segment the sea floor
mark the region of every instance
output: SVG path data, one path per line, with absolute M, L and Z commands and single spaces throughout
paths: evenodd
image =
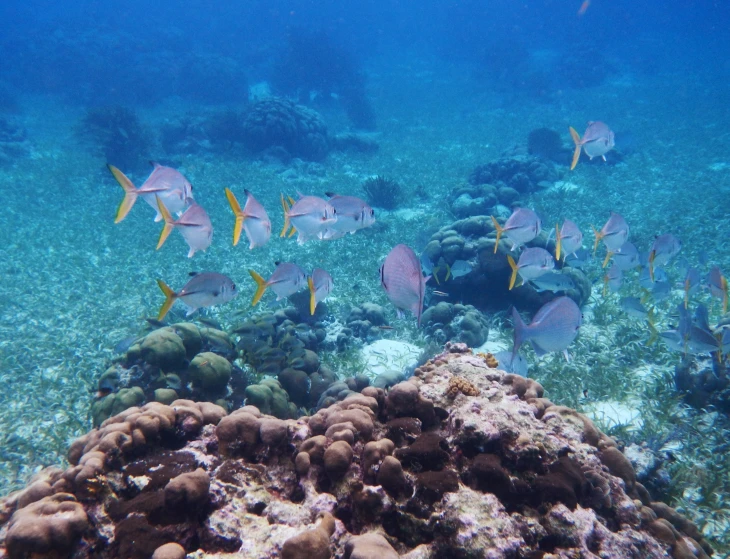
M 601 226 L 612 210 L 622 213 L 631 226 L 631 239 L 646 250 L 656 234 L 671 232 L 683 240 L 682 256 L 693 262 L 705 254 L 723 269 L 730 270 L 726 242 L 730 228 L 726 206 L 730 183 L 730 158 L 724 150 L 729 107 L 718 100 L 703 75 L 659 75 L 621 79 L 592 90 L 558 91 L 548 100 L 504 95 L 495 84 L 474 81 L 466 69 L 404 56 L 403 60 L 371 63 L 369 87 L 378 118 L 377 154 L 332 153 L 324 162 L 282 164 L 260 161 L 236 146 L 226 153 L 166 154 L 159 146 L 143 156 L 177 167 L 193 182 L 196 200 L 210 212 L 215 231 L 211 249 L 188 260 L 183 239 L 174 234 L 162 249 L 154 251 L 160 228 L 151 209 L 141 201 L 121 224 L 112 223 L 122 192 L 108 172 L 104 155 L 76 133 L 84 111 L 49 98 L 24 98 L 13 118 L 28 130 L 29 155 L 0 166 L 0 271 L 0 495 L 17 488 L 41 467 L 62 462 L 68 442 L 91 427 L 88 412 L 98 378 L 113 357 L 116 343 L 143 328 L 145 317 L 155 316 L 163 298 L 154 280 L 162 278 L 175 289 L 183 286 L 190 271 L 217 271 L 233 277 L 242 293 L 235 301 L 207 313 L 227 328 L 248 312 L 255 285 L 247 270 L 270 273 L 276 261 L 294 261 L 306 268 L 321 267 L 331 272 L 336 284 L 328 305 L 340 318 L 353 305 L 369 301 L 384 305 L 395 328 L 383 336 L 423 347 L 428 343 L 411 318 L 397 319 L 379 284 L 378 267 L 392 246 L 402 242 L 420 250 L 432 231 L 455 220 L 445 201 L 450 190 L 465 185 L 472 168 L 496 159 L 515 145 L 525 145 L 529 131 L 543 126 L 559 131 L 569 143 L 568 125 L 581 129 L 589 119 L 610 122 L 621 149 L 622 134 L 632 141 L 618 165 L 581 165 L 571 174 L 565 166 L 559 186 L 534 194 L 529 204 L 544 216 L 546 228 L 566 217 L 579 223 L 591 244 L 590 225 Z M 621 314 L 616 293 L 603 296 L 601 263 L 593 262 L 590 274 L 597 283 L 569 364 L 560 355 L 536 361 L 530 352 L 530 375 L 544 384 L 552 401 L 592 411 L 599 424 L 603 413 L 608 433 L 628 439 L 673 431 L 673 486 L 666 490 L 680 509 L 696 520 L 717 543 L 727 534 L 730 463 L 712 449 L 729 427 L 725 416 L 691 411 L 680 404 L 671 382 L 678 356 L 658 344 L 647 347 L 648 327 Z M 222 189 L 251 190 L 271 213 L 274 232 L 281 228 L 280 192 L 321 194 L 327 191 L 360 195 L 363 180 L 378 173 L 399 181 L 408 195 L 399 211 L 378 211 L 375 227 L 327 244 L 275 238 L 265 247 L 250 252 L 245 245 L 231 246 L 233 220 Z M 198 108 L 172 101 L 164 106 L 137 109 L 140 120 L 152 127 Z M 504 316 L 494 316 L 490 339 L 510 346 L 511 330 Z M 345 131 L 348 123 L 336 107 L 321 108 L 331 132 Z M 682 291 L 657 304 L 660 320 L 668 324 Z M 641 418 L 641 429 L 626 432 L 623 422 L 630 411 Z M 635 276 L 619 295 L 640 295 Z M 716 321 L 719 311 L 717 303 L 710 311 Z M 278 307 L 271 297 L 262 307 Z

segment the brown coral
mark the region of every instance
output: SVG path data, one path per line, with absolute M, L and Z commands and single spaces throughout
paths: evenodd
M 480 394 L 480 390 L 473 384 L 464 378 L 456 376 L 452 376 L 449 381 L 446 393 L 450 398 L 454 398 L 460 393 L 461 393 L 467 396 L 477 396 Z
M 494 355 L 490 352 L 486 353 L 477 353 L 476 355 L 484 360 L 488 368 L 496 368 L 499 366 L 499 362 Z

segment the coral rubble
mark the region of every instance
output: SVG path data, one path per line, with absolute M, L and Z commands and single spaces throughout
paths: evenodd
M 713 552 L 696 527 L 668 505 L 653 501 L 614 440 L 599 431 L 585 415 L 545 400 L 539 383 L 489 367 L 483 356 L 473 355 L 465 344 L 448 344 L 445 351 L 415 370 L 414 377 L 387 390 L 369 386 L 310 416 L 284 420 L 271 417 L 250 404 L 229 414 L 216 404 L 177 400 L 168 405 L 155 402 L 125 410 L 70 445 L 68 469 L 49 468 L 39 473 L 27 488 L 0 500 L 0 556 L 18 559 L 54 551 L 56 557 L 182 557 L 183 550 L 198 557 L 296 558 L 300 557 L 401 558 L 553 557 L 702 558 Z

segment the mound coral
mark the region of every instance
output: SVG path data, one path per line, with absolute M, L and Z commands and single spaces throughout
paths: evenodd
M 585 415 L 545 400 L 540 384 L 490 367 L 463 344 L 454 344 L 417 369 L 413 378 L 386 391 L 371 386 L 307 417 L 279 421 L 249 405 L 229 415 L 217 405 L 179 400 L 167 405 L 152 403 L 125 411 L 71 444 L 68 469 L 46 469 L 28 488 L 0 500 L 0 548 L 12 559 L 45 553 L 52 544 L 60 555 L 106 558 L 181 557 L 182 550 L 202 559 L 225 553 L 261 559 L 311 557 L 485 557 L 540 557 L 549 554 L 556 557 L 705 558 L 713 552 L 696 527 L 668 505 L 652 500 L 614 440 L 599 431 Z M 457 385 L 468 390 L 448 391 Z
M 432 235 L 423 252 L 431 262 L 443 261 L 450 265 L 459 260 L 468 261 L 472 266 L 472 271 L 465 275 L 443 283 L 438 288 L 448 293 L 455 299 L 472 305 L 482 311 L 494 309 L 503 310 L 514 304 L 520 309 L 535 311 L 556 295 L 548 291 L 538 292 L 529 283 L 509 291 L 509 277 L 511 272 L 507 257 L 510 252 L 509 242 L 502 239 L 495 255 L 494 248 L 496 234 L 490 216 L 474 216 L 443 227 Z M 581 306 L 587 302 L 591 292 L 591 283 L 581 270 L 565 267 L 560 272 L 569 275 L 575 288 L 563 292 Z M 544 230 L 536 239 L 526 246 L 546 247 L 548 251 L 554 252 L 554 240 L 549 240 Z M 447 323 L 439 319 L 440 324 Z
M 558 178 L 557 172 L 550 162 L 535 156 L 525 155 L 517 155 L 510 157 L 504 157 L 498 160 L 476 167 L 472 172 L 469 178 L 469 183 L 473 185 L 491 184 L 498 188 L 505 186 L 510 187 L 522 194 L 535 191 L 541 188 L 541 183 L 554 183 Z
M 244 143 L 253 151 L 260 152 L 272 148 L 284 149 L 292 157 L 298 157 L 309 160 L 318 161 L 325 158 L 329 150 L 327 129 L 319 114 L 313 110 L 281 98 L 267 98 L 253 103 L 249 108 L 243 124 Z

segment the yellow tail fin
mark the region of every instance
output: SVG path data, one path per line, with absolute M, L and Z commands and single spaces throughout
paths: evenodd
M 285 237 L 290 225 L 290 221 L 289 219 L 288 212 L 290 208 L 288 205 L 283 193 L 281 195 L 281 204 L 283 209 L 284 215 L 284 225 L 282 230 L 279 237 Z
M 177 297 L 177 295 L 165 282 L 158 278 L 157 283 L 162 291 L 166 298 L 158 314 L 157 319 L 162 321 L 172 306 Z
M 495 242 L 494 252 L 496 255 L 498 248 L 499 242 L 502 234 L 505 230 L 500 226 L 498 222 L 494 217 L 495 216 L 490 216 L 491 218 L 496 231 L 497 231 L 497 236 Z
M 512 290 L 515 284 L 517 276 L 518 271 L 518 267 L 511 255 L 508 255 L 507 257 L 510 266 L 512 270 L 509 287 L 509 290 Z
M 252 278 L 256 281 L 257 285 L 257 290 L 252 300 L 252 306 L 255 306 L 260 300 L 266 290 L 268 286 L 267 281 L 256 272 L 250 268 L 249 272 Z
M 556 232 L 556 261 L 560 262 L 561 251 L 562 243 L 562 239 L 560 233 L 559 224 L 556 224 L 555 230 Z
M 576 130 L 572 127 L 569 128 L 572 139 L 575 144 L 575 148 L 572 161 L 571 163 L 570 170 L 573 170 L 576 166 L 579 159 L 582 147 L 580 142 L 581 142 L 580 136 Z
M 447 272 L 446 276 L 444 281 L 448 281 L 448 280 L 451 276 L 451 269 L 450 265 L 446 264 Z
M 137 197 L 137 191 L 135 187 L 128 177 L 113 165 L 107 164 L 110 171 L 119 184 L 124 190 L 124 197 L 117 211 L 114 223 L 118 223 L 126 217 L 136 201 Z
M 603 233 L 602 233 L 596 229 L 593 225 L 590 226 L 592 227 L 595 237 L 593 253 L 594 257 L 596 253 L 599 241 L 603 238 Z
M 307 281 L 310 293 L 310 314 L 313 316 L 316 308 L 315 290 L 312 277 L 308 277 Z
M 233 246 L 237 245 L 239 241 L 242 229 L 243 222 L 245 217 L 241 208 L 234 194 L 229 188 L 225 188 L 225 193 L 232 210 L 235 216 L 235 221 L 233 235 Z
M 614 253 L 611 251 L 607 251 L 607 253 L 602 265 L 603 268 L 606 268 L 610 260 Z
M 159 238 L 156 250 L 159 250 L 171 233 L 174 228 L 174 221 L 171 215 L 166 207 L 159 197 L 160 196 L 155 196 L 158 208 L 160 212 L 164 219 L 164 225 Z

